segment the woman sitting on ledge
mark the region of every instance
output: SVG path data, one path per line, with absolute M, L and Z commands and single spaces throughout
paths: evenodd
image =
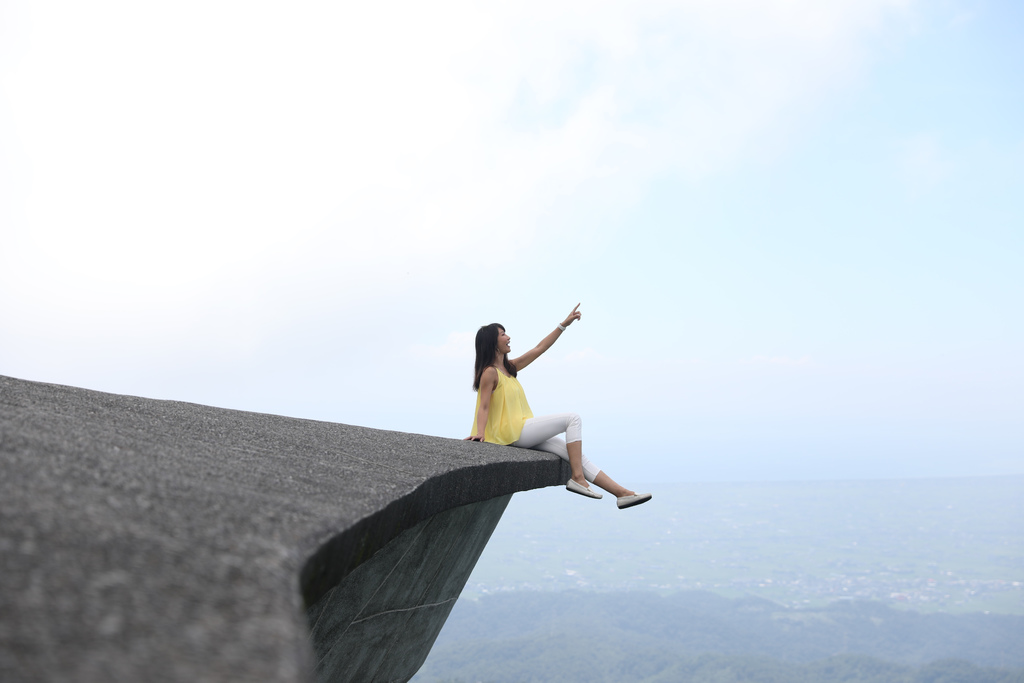
M 540 450 L 552 453 L 569 462 L 572 475 L 566 486 L 567 490 L 592 498 L 599 499 L 603 496 L 589 488 L 588 482 L 592 482 L 617 498 L 617 506 L 622 509 L 644 503 L 651 499 L 651 493 L 639 494 L 620 485 L 599 469 L 582 453 L 581 419 L 577 414 L 569 413 L 534 417 L 516 375 L 550 348 L 566 328 L 581 317 L 578 303 L 567 318 L 534 348 L 513 360 L 509 361 L 510 339 L 502 325 L 495 323 L 481 327 L 476 336 L 476 354 L 474 388 L 478 393 L 473 435 L 465 439 Z M 555 435 L 566 434 L 565 441 Z

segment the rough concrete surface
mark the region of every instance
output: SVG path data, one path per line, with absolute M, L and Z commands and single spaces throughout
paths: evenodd
M 521 491 L 565 482 L 568 466 L 554 456 L 536 451 L 111 394 L 0 377 L 0 679 L 4 681 L 310 681 L 315 675 L 306 611 L 391 540 L 439 512 Z

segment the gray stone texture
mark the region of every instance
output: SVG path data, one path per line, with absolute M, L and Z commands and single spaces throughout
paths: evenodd
M 459 507 L 435 515 L 402 534 L 357 568 L 308 610 L 319 680 L 337 683 L 371 681 L 407 681 L 420 668 L 510 499 L 512 494 L 482 502 Z
M 307 610 L 336 601 L 332 593 L 360 565 L 406 531 L 451 509 L 454 519 L 434 525 L 439 539 L 456 527 L 460 507 L 497 498 L 496 507 L 512 492 L 565 483 L 569 467 L 555 456 L 535 451 L 112 394 L 0 377 L 0 681 L 310 681 L 315 677 Z M 442 574 L 471 571 L 475 544 L 451 550 L 470 553 L 446 566 L 424 555 L 425 572 L 415 572 L 411 556 L 401 571 L 421 597 L 388 590 L 351 621 L 386 623 L 389 604 L 428 604 L 434 594 L 444 601 L 458 592 Z M 390 657 L 414 661 L 437 633 L 429 620 L 393 620 L 403 637 L 387 641 Z M 489 536 L 482 522 L 463 533 Z M 386 627 L 379 626 L 372 637 L 387 639 Z

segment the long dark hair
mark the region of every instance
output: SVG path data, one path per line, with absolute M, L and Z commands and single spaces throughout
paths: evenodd
M 483 326 L 478 330 L 475 341 L 476 354 L 474 379 L 473 390 L 478 392 L 482 375 L 485 369 L 492 365 L 498 349 L 499 330 L 506 331 L 502 324 L 493 323 Z M 503 355 L 503 364 L 507 372 L 514 377 L 518 374 L 514 365 L 510 362 L 507 353 Z

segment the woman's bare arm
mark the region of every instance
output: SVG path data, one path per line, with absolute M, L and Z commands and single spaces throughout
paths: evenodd
M 485 429 L 488 418 L 490 400 L 498 381 L 497 370 L 492 366 L 488 366 L 482 373 L 479 387 L 480 399 L 479 409 L 476 418 L 476 433 L 463 440 L 480 441 L 484 441 L 485 435 Z
M 535 360 L 553 345 L 556 340 L 560 337 L 562 330 L 557 328 L 548 335 L 535 347 L 512 361 L 517 371 L 521 371 Z M 578 303 L 567 317 L 562 323 L 562 327 L 567 327 L 577 320 L 581 319 L 581 313 L 577 310 L 581 304 Z

